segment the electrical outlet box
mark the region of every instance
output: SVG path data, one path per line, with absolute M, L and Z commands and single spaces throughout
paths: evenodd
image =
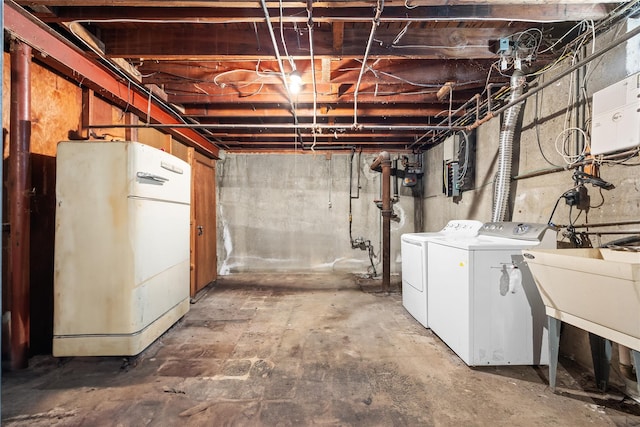
M 504 55 L 509 53 L 511 49 L 510 42 L 509 38 L 504 37 L 499 39 L 498 46 L 498 54 Z
M 640 145 L 640 72 L 624 79 L 593 94 L 593 114 L 591 138 L 591 154 L 598 155 L 624 150 Z

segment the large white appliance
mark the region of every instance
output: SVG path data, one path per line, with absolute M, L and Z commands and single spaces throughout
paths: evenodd
M 57 155 L 53 355 L 58 356 L 86 356 L 137 355 L 189 310 L 190 250 L 190 188 L 191 176 L 189 164 L 163 151 L 135 142 L 59 142 Z
M 428 244 L 428 306 L 430 327 L 468 366 L 493 365 L 548 365 L 547 327 L 544 306 L 528 267 L 523 261 L 522 250 L 534 248 L 556 248 L 557 232 L 546 225 L 506 222 L 484 224 L 476 236 L 463 239 L 449 239 L 443 237 L 430 240 Z
M 452 238 L 474 236 L 482 225 L 482 222 L 473 220 L 450 220 L 442 230 L 436 232 L 414 233 L 406 233 L 401 236 L 402 282 L 402 301 L 405 308 L 419 323 L 428 329 L 427 290 L 427 259 L 428 249 L 427 242 L 434 237 L 448 236 Z

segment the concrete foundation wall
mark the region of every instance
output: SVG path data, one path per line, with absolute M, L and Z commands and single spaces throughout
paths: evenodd
M 227 154 L 217 163 L 219 240 L 218 247 L 218 268 L 220 274 L 251 271 L 335 271 L 361 273 L 372 272 L 367 250 L 351 249 L 349 234 L 349 176 L 351 153 L 340 154 L 311 153 L 299 154 Z M 357 196 L 358 170 L 360 174 L 360 197 L 352 200 L 352 234 L 354 238 L 362 237 L 371 241 L 375 252 L 374 264 L 379 275 L 382 271 L 381 260 L 381 214 L 373 201 L 380 198 L 381 174 L 370 170 L 370 165 L 377 154 L 364 154 L 359 158 L 357 152 L 353 159 L 353 174 L 352 189 L 353 197 Z M 397 273 L 401 270 L 400 257 L 400 234 L 413 231 L 414 217 L 414 201 L 410 189 L 400 187 L 400 200 L 394 207 L 400 222 L 391 222 L 391 273 Z

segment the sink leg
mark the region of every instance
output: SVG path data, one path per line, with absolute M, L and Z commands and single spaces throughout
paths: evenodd
M 597 387 L 602 391 L 606 391 L 608 383 L 612 348 L 611 341 L 589 332 L 589 338 L 591 349 L 594 368 L 594 373 Z
M 636 373 L 636 378 L 638 386 L 638 392 L 640 395 L 640 352 L 636 351 L 637 350 L 632 350 L 632 353 L 634 361 L 634 365 Z
M 557 368 L 559 352 L 559 348 L 561 325 L 561 320 L 548 316 L 547 315 L 549 330 L 548 338 L 549 346 L 549 384 L 552 391 L 555 392 Z

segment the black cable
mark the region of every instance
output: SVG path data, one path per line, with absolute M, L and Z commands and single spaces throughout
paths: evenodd
M 534 119 L 534 125 L 536 136 L 538 148 L 540 153 L 545 161 L 550 165 L 556 167 L 560 167 L 560 165 L 556 165 L 547 158 L 542 148 L 540 134 L 538 116 L 538 105 L 540 92 L 535 94 L 535 111 L 536 113 Z
M 571 188 L 563 193 L 557 200 L 555 204 L 551 214 L 547 223 L 547 224 L 551 226 L 555 226 L 556 225 L 552 223 L 553 214 L 554 215 L 559 203 L 561 199 L 565 198 L 570 191 L 574 190 L 574 188 Z

